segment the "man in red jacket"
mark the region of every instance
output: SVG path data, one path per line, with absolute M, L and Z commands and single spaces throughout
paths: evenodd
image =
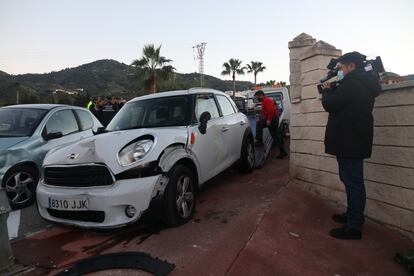
M 273 100 L 265 96 L 264 92 L 261 90 L 259 90 L 254 94 L 258 101 L 262 103 L 262 107 L 261 114 L 256 124 L 256 144 L 261 145 L 263 144 L 263 129 L 267 127 L 275 143 L 279 149 L 279 155 L 276 157 L 280 159 L 288 155 L 287 154 L 283 147 L 283 138 L 279 132 L 279 112 Z

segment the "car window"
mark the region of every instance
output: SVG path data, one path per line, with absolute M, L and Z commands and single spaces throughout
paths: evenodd
M 34 131 L 47 112 L 46 110 L 25 108 L 0 108 L 0 137 L 13 137 L 30 136 Z
M 230 101 L 234 109 L 235 113 L 239 112 L 241 110 L 246 111 L 247 101 L 244 99 L 243 99 L 238 101 L 236 100 L 232 100 Z
M 87 111 L 81 110 L 75 110 L 75 111 L 78 116 L 80 121 L 82 131 L 83 130 L 87 130 L 93 128 L 93 120 L 91 116 Z
M 50 133 L 61 132 L 63 136 L 79 131 L 79 128 L 75 117 L 72 111 L 70 110 L 63 110 L 55 113 L 50 117 L 46 125 L 46 133 L 48 134 Z
M 223 116 L 225 116 L 230 115 L 235 113 L 232 105 L 229 100 L 225 96 L 217 95 L 217 99 L 221 108 L 221 109 Z
M 125 105 L 109 124 L 106 130 L 111 131 L 138 128 L 143 128 L 181 126 L 189 125 L 190 119 L 190 98 L 187 96 L 177 96 L 157 98 L 131 102 Z
M 196 96 L 195 113 L 197 122 L 199 121 L 201 114 L 207 111 L 211 114 L 211 119 L 218 118 L 220 117 L 219 113 L 213 94 L 201 94 Z

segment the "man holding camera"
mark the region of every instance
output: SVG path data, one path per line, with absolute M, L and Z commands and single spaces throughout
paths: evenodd
M 339 85 L 335 87 L 329 83 L 323 83 L 322 88 L 322 105 L 329 115 L 325 136 L 325 149 L 326 153 L 336 156 L 338 164 L 340 180 L 344 183 L 347 197 L 347 213 L 333 215 L 332 220 L 345 225 L 343 227 L 330 230 L 330 236 L 339 239 L 347 239 L 358 240 L 362 238 L 362 229 L 364 221 L 364 213 L 366 198 L 363 169 L 363 160 L 371 156 L 373 140 L 373 117 L 372 113 L 375 100 L 381 89 L 378 80 L 364 70 L 364 56 L 357 52 L 352 52 L 343 55 L 337 60 L 338 78 Z

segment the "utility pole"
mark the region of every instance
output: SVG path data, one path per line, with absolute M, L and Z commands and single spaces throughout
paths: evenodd
M 201 87 L 203 87 L 204 79 L 204 58 L 205 48 L 207 43 L 203 42 L 200 43 L 195 46 L 193 46 L 193 53 L 195 50 L 197 54 L 196 58 L 197 57 L 199 64 L 200 83 Z
M 16 101 L 18 105 L 19 103 L 19 90 L 17 90 Z

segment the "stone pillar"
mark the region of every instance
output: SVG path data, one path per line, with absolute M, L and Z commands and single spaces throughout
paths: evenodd
M 300 58 L 303 53 L 311 48 L 316 41 L 316 40 L 306 33 L 302 33 L 289 42 L 288 46 L 290 50 L 290 94 L 292 103 L 299 102 L 301 97 L 301 83 L 300 85 L 301 75 Z
M 326 67 L 329 63 L 332 58 L 337 58 L 342 55 L 342 51 L 327 43 L 322 41 L 319 41 L 306 51 L 301 54 L 300 59 L 301 77 L 300 81 L 301 87 L 301 99 L 307 99 L 318 98 L 319 94 L 316 86 L 319 84 L 319 80 L 325 77 L 328 71 Z
M 333 46 L 321 41 L 316 42 L 310 35 L 302 34 L 289 43 L 290 55 L 290 65 L 291 97 L 292 101 L 291 110 L 291 119 L 290 126 L 291 140 L 290 177 L 292 181 L 298 178 L 302 178 L 304 172 L 310 173 L 303 168 L 304 157 L 313 156 L 325 156 L 324 150 L 323 141 L 328 114 L 324 110 L 320 101 L 317 86 L 319 80 L 325 77 L 328 71 L 326 67 L 332 58 L 336 58 L 341 56 L 341 50 L 337 49 Z

